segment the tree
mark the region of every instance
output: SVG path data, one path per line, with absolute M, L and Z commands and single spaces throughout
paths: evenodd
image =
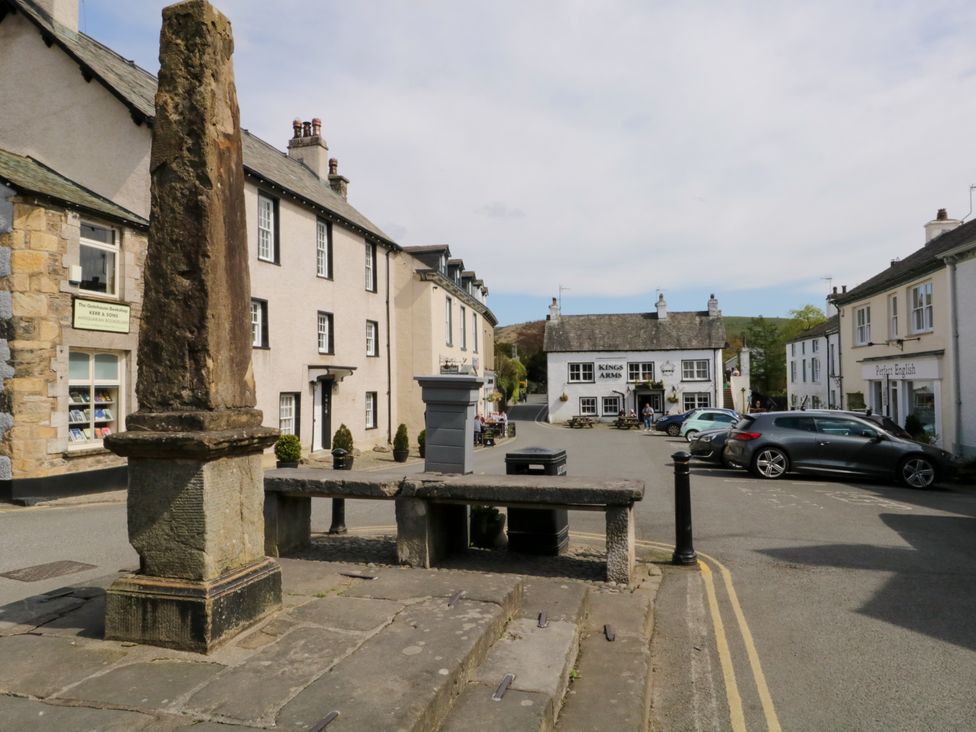
M 520 383 L 526 379 L 526 370 L 524 365 L 517 359 L 510 358 L 502 353 L 496 351 L 495 368 L 496 385 L 506 402 L 518 401 L 520 393 Z
M 784 343 L 794 339 L 800 333 L 826 321 L 827 319 L 822 310 L 814 305 L 808 304 L 801 308 L 790 310 L 791 318 L 784 327 L 782 333 Z
M 746 343 L 750 350 L 751 383 L 754 389 L 766 395 L 782 395 L 786 391 L 785 342 L 777 325 L 760 315 L 750 321 L 745 334 Z

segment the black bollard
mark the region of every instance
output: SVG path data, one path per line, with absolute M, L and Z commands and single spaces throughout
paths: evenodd
M 672 558 L 672 564 L 688 565 L 697 563 L 697 557 L 693 547 L 692 534 L 692 519 L 690 495 L 690 469 L 689 465 L 691 456 L 687 451 L 678 451 L 671 456 L 674 462 L 675 521 L 676 527 L 676 543 Z
M 347 533 L 347 528 L 345 524 L 345 500 L 338 498 L 332 498 L 332 521 L 328 534 L 343 534 Z M 340 447 L 332 451 L 333 457 L 333 469 L 336 470 L 346 469 L 345 459 L 348 452 Z

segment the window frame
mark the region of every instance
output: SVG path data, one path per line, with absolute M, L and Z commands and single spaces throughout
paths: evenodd
M 639 383 L 647 381 L 654 381 L 654 376 L 655 366 L 653 361 L 649 362 L 627 362 L 627 383 Z
M 269 335 L 268 308 L 268 301 L 258 298 L 251 298 L 251 317 L 252 337 L 251 342 L 252 348 L 268 349 L 270 340 Z M 259 317 L 259 321 L 255 321 L 255 307 Z M 254 330 L 256 325 L 259 331 Z
M 796 361 L 792 360 L 790 362 L 790 382 L 795 384 L 797 381 L 797 374 Z
M 453 299 L 449 296 L 445 296 L 445 344 L 448 346 L 453 346 Z
M 567 364 L 567 383 L 595 383 L 595 371 L 593 362 L 571 362 Z M 590 378 L 586 378 L 584 372 L 588 369 Z M 573 375 L 575 366 L 578 373 L 575 379 Z
M 367 357 L 379 357 L 379 352 L 378 335 L 379 337 L 378 321 L 368 320 L 367 318 L 366 323 L 366 353 Z M 371 325 L 372 327 L 372 350 L 370 347 L 370 335 Z
M 332 222 L 319 218 L 316 222 L 316 277 L 330 280 L 334 279 L 333 266 L 333 229 Z
M 820 362 L 818 358 L 811 358 L 811 382 L 816 383 L 820 383 L 821 371 L 820 366 Z
M 892 293 L 887 297 L 888 315 L 888 320 L 889 338 L 896 339 L 899 337 L 899 324 L 898 301 L 898 293 Z
M 709 359 L 705 358 L 703 359 L 686 359 L 682 360 L 682 381 L 687 381 L 703 382 L 711 380 L 711 371 Z M 705 364 L 705 376 L 698 376 L 700 364 Z M 689 365 L 692 376 L 688 375 L 689 371 Z
M 711 396 L 710 392 L 682 392 L 682 402 L 684 407 L 683 411 L 687 411 L 690 409 L 707 408 L 711 407 Z
M 316 323 L 317 345 L 318 353 L 323 355 L 334 354 L 334 314 L 330 312 L 317 310 Z M 324 334 L 322 326 L 324 317 L 327 329 Z M 323 334 L 325 337 L 325 350 L 323 350 Z
M 479 353 L 478 324 L 478 315 L 476 312 L 472 312 L 472 317 L 473 353 Z
M 365 430 L 378 429 L 379 420 L 378 419 L 378 392 L 374 391 L 368 391 L 365 393 L 364 408 Z
M 618 395 L 607 396 L 605 395 L 600 397 L 600 405 L 602 416 L 618 416 L 622 408 L 622 398 Z M 610 400 L 617 406 L 608 409 L 607 405 Z
M 599 416 L 598 411 L 598 400 L 596 396 L 580 396 L 578 403 L 578 414 L 581 416 Z M 589 402 L 592 401 L 592 411 L 589 407 Z M 587 406 L 584 410 L 584 402 L 588 403 Z
M 864 346 L 871 343 L 871 308 L 869 304 L 858 307 L 854 309 L 854 346 Z
M 931 333 L 934 329 L 933 282 L 929 281 L 909 287 L 910 319 L 911 334 Z M 919 304 L 919 294 L 923 297 L 921 304 Z
M 283 434 L 292 434 L 300 438 L 301 424 L 300 416 L 301 414 L 301 396 L 300 392 L 279 392 L 279 431 Z M 284 399 L 289 396 L 292 399 L 291 406 L 292 413 L 290 417 L 283 418 L 282 414 L 284 405 Z M 293 423 L 293 428 L 291 432 L 286 431 L 286 427 L 283 426 L 283 419 L 290 419 Z
M 82 281 L 78 286 L 79 292 L 105 298 L 119 299 L 121 295 L 119 284 L 122 249 L 121 244 L 121 231 L 114 227 L 82 219 L 79 230 L 83 232 L 86 226 L 90 228 L 111 232 L 113 244 L 109 244 L 85 237 L 82 232 L 79 236 L 79 264 L 83 269 L 82 258 L 82 248 L 87 248 L 109 253 L 113 256 L 112 279 L 112 292 L 108 291 L 108 286 L 106 281 L 106 292 L 84 288 L 84 270 L 82 276 Z
M 68 361 L 67 386 L 68 390 L 67 431 L 67 451 L 88 451 L 103 448 L 102 442 L 105 435 L 97 436 L 95 431 L 105 429 L 118 433 L 125 431 L 125 406 L 126 396 L 125 387 L 127 352 L 97 348 L 69 347 L 67 357 Z M 96 361 L 99 356 L 109 356 L 115 360 L 115 378 L 101 378 L 96 375 Z M 71 358 L 72 354 L 84 354 L 88 359 L 87 375 L 84 380 L 71 377 Z M 72 438 L 72 430 L 79 431 L 83 438 L 85 429 L 90 430 L 91 436 L 84 439 Z M 72 420 L 72 411 L 87 413 L 83 420 Z M 74 394 L 87 392 L 88 399 L 74 402 Z M 112 416 L 98 417 L 98 404 Z M 99 393 L 109 393 L 109 400 L 99 400 Z M 113 400 L 111 391 L 115 392 Z
M 374 293 L 378 292 L 377 259 L 377 248 L 375 244 L 365 240 L 364 261 L 364 282 L 366 291 Z
M 467 310 L 464 305 L 459 303 L 459 313 L 460 335 L 460 350 L 467 350 L 467 322 L 466 320 Z
M 256 252 L 258 261 L 280 265 L 279 227 L 279 200 L 275 197 L 258 190 L 258 202 L 257 217 L 258 233 L 256 245 Z M 270 226 L 263 225 L 264 211 L 262 205 L 265 201 L 270 204 Z M 270 246 L 270 254 L 266 256 L 262 254 L 262 236 L 266 232 Z

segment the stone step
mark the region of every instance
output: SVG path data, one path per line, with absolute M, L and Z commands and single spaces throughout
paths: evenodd
M 626 732 L 648 729 L 650 697 L 650 640 L 653 629 L 653 603 L 661 578 L 660 570 L 652 564 L 643 564 L 637 587 L 627 588 L 602 587 L 591 591 L 588 613 L 584 625 L 577 670 L 559 716 L 557 732 Z M 609 625 L 614 639 L 609 641 L 605 629 Z
M 440 732 L 487 732 L 500 729 L 524 731 L 553 729 L 578 654 L 581 631 L 590 592 L 587 584 L 549 579 L 526 579 L 522 607 L 483 662 L 473 673 Z M 513 681 L 498 701 L 491 699 L 506 674 L 513 674 Z M 539 627 L 541 611 L 545 613 L 545 627 Z

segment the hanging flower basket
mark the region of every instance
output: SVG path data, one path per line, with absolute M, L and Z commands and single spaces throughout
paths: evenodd
M 568 401 L 568 396 L 566 393 L 562 393 L 559 397 L 560 401 L 564 402 Z

